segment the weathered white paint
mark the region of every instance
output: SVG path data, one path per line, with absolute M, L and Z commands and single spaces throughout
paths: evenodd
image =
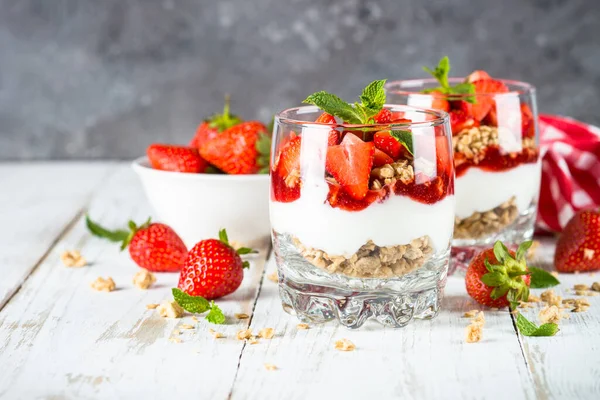
M 525 338 L 517 335 L 508 312 L 486 310 L 483 342 L 468 345 L 463 339 L 468 321 L 461 314 L 478 306 L 466 296 L 461 277 L 449 277 L 443 309 L 434 321 L 418 321 L 398 331 L 371 324 L 358 331 L 349 331 L 332 324 L 297 330 L 297 319 L 282 312 L 275 283 L 262 278 L 267 243 L 253 260 L 240 291 L 218 302 L 228 316 L 239 312 L 252 315 L 252 320 L 230 320 L 228 325 L 216 328 L 228 337 L 216 341 L 207 332 L 211 325 L 201 319 L 197 324 L 188 316 L 181 320 L 165 320 L 144 306 L 170 297 L 170 290 L 177 282 L 177 274 L 159 274 L 156 286 L 147 291 L 136 290 L 130 281 L 137 268 L 115 245 L 89 236 L 80 217 L 71 223 L 89 205 L 90 214 L 105 225 L 117 227 L 130 218 L 141 221 L 151 213 L 136 179 L 127 166 L 106 164 L 89 165 L 75 164 L 0 165 L 0 184 L 11 189 L 12 197 L 0 196 L 0 220 L 3 226 L 0 251 L 0 299 L 19 289 L 0 312 L 0 398 L 14 399 L 23 398 L 65 399 L 76 398 L 157 398 L 190 397 L 202 399 L 363 398 L 374 394 L 379 398 L 579 398 L 600 398 L 600 342 L 597 338 L 600 327 L 600 297 L 588 297 L 593 305 L 587 313 L 575 314 L 561 324 L 561 330 L 555 338 Z M 251 324 L 254 333 L 265 327 L 276 328 L 276 337 L 253 345 L 234 340 L 235 333 Z M 64 268 L 59 258 L 62 250 L 77 248 L 93 265 L 78 269 Z M 119 290 L 111 293 L 96 293 L 88 286 L 97 276 L 113 276 Z M 600 274 L 560 275 L 562 292 L 574 284 L 600 281 Z M 536 265 L 549 266 L 553 242 L 550 238 L 538 252 Z M 184 322 L 198 326 L 193 332 L 183 331 L 179 345 L 168 340 L 174 329 Z M 335 339 L 348 338 L 356 344 L 356 351 L 345 353 L 334 349 Z M 39 177 L 31 186 L 21 186 L 20 181 Z M 525 310 L 527 316 L 537 321 L 537 310 Z M 264 363 L 276 364 L 278 371 L 266 371 Z M 32 240 L 22 243 L 17 239 L 25 234 Z M 267 273 L 275 267 L 270 260 Z

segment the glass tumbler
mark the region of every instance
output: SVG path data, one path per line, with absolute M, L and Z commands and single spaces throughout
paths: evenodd
M 449 110 L 456 175 L 456 211 L 452 255 L 452 268 L 465 269 L 475 254 L 483 248 L 492 246 L 495 241 L 500 240 L 510 247 L 515 249 L 521 242 L 532 239 L 540 187 L 541 173 L 535 92 L 535 88 L 526 83 L 507 80 L 497 80 L 504 84 L 506 91 L 501 93 L 476 93 L 472 95 L 442 95 L 438 93 L 423 94 L 422 91 L 439 86 L 439 82 L 434 79 L 393 81 L 386 85 L 387 98 L 396 103 L 435 108 L 443 107 Z M 464 78 L 450 78 L 450 84 L 464 82 Z M 472 112 L 474 103 L 478 105 L 476 112 Z
M 391 327 L 402 327 L 415 318 L 432 318 L 437 314 L 447 273 L 454 220 L 454 173 L 448 115 L 444 112 L 387 104 L 393 118 L 390 124 L 351 125 L 342 123 L 328 124 L 314 122 L 322 112 L 315 105 L 288 109 L 276 114 L 272 145 L 270 215 L 274 250 L 278 269 L 280 294 L 284 309 L 304 322 L 319 323 L 335 319 L 348 328 L 359 328 L 369 317 Z

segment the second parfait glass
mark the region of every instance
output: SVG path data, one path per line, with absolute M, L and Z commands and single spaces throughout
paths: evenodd
M 440 85 L 434 78 L 391 82 L 386 85 L 387 96 L 392 102 L 423 107 L 442 108 L 449 111 L 452 131 L 452 143 L 456 173 L 456 213 L 452 254 L 454 267 L 464 269 L 477 252 L 499 240 L 515 249 L 521 242 L 532 239 L 534 228 L 541 177 L 535 89 L 527 83 L 507 80 L 497 80 L 503 92 L 443 95 L 437 92 L 424 93 Z M 465 78 L 450 78 L 449 83 L 453 85 L 465 82 Z
M 306 106 L 285 110 L 276 115 L 273 136 L 270 211 L 274 249 L 279 276 L 280 295 L 285 310 L 296 315 L 301 321 L 316 323 L 335 320 L 350 328 L 359 328 L 369 317 L 391 327 L 402 327 L 415 318 L 431 318 L 437 314 L 447 273 L 454 220 L 454 170 L 452 160 L 450 130 L 447 113 L 404 106 L 387 105 L 394 118 L 391 124 L 352 125 L 340 123 L 327 124 L 314 122 L 322 112 L 315 106 Z

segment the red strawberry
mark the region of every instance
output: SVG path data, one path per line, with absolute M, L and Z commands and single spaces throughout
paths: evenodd
M 436 152 L 437 172 L 438 176 L 444 171 L 449 175 L 452 167 L 451 151 L 448 140 L 445 136 L 439 136 L 439 135 L 435 137 Z
M 255 121 L 248 121 L 236 125 L 224 131 L 219 135 L 211 140 L 200 145 L 200 155 L 206 160 L 224 172 L 231 174 L 253 174 L 258 172 L 268 166 L 268 157 L 270 149 L 270 140 L 266 133 L 267 129 L 261 122 Z
M 433 109 L 447 111 L 451 110 L 450 109 L 450 104 L 448 100 L 447 101 L 447 96 L 442 93 L 438 91 L 433 91 L 430 93 L 433 98 L 432 100 L 431 107 Z
M 600 211 L 587 210 L 587 211 L 578 211 L 566 225 L 557 242 L 554 261 L 556 269 L 561 272 L 592 271 L 600 270 Z
M 218 239 L 209 239 L 200 241 L 190 251 L 180 274 L 178 288 L 192 296 L 201 296 L 208 300 L 216 299 L 234 292 L 241 285 L 243 278 L 243 269 L 249 266 L 248 261 L 242 262 L 240 255 L 250 253 L 252 249 L 244 248 L 236 250 L 230 246 L 225 230 L 220 230 Z
M 403 152 L 403 146 L 398 140 L 391 136 L 390 131 L 380 131 L 375 133 L 373 140 L 375 147 L 390 156 L 393 160 L 397 160 Z
M 384 152 L 376 148 L 375 149 L 374 153 L 373 166 L 376 167 L 380 167 L 386 164 L 390 164 L 394 162 L 394 160 L 388 155 Z
M 124 230 L 110 231 L 99 225 L 86 216 L 86 224 L 91 233 L 96 236 L 107 239 L 113 242 L 121 242 L 121 251 L 129 246 L 129 252 L 132 259 L 137 265 L 150 271 L 157 272 L 175 272 L 180 270 L 186 260 L 187 254 L 187 248 L 181 239 L 172 228 L 164 224 L 158 223 L 150 223 L 150 218 L 142 225 L 138 227 L 132 220 L 128 223 L 130 231 Z
M 460 110 L 454 110 L 450 112 L 450 120 L 451 128 L 453 136 L 458 135 L 462 130 L 472 128 L 480 125 L 479 121 L 467 115 L 464 111 Z
M 384 124 L 391 123 L 393 115 L 392 112 L 388 109 L 383 108 L 378 114 L 374 116 L 374 122 L 380 124 Z
M 508 249 L 498 240 L 492 249 L 487 249 L 475 256 L 469 265 L 465 278 L 466 289 L 469 295 L 479 303 L 485 306 L 498 308 L 509 306 L 510 302 L 527 301 L 529 297 L 530 278 L 525 259 L 526 250 L 531 246 L 531 242 L 525 242 L 519 246 L 516 254 Z
M 486 72 L 482 70 L 476 70 L 470 74 L 466 79 L 466 82 L 474 82 L 478 80 L 483 80 L 492 79 L 490 75 Z
M 388 186 L 384 186 L 382 189 L 376 190 L 368 190 L 366 195 L 363 199 L 359 200 L 354 199 L 344 191 L 340 185 L 334 183 L 328 182 L 329 188 L 328 197 L 327 201 L 332 207 L 341 209 L 347 211 L 359 211 L 367 208 L 371 203 L 383 201 L 389 194 L 390 190 Z
M 200 124 L 197 129 L 194 137 L 190 142 L 189 146 L 197 148 L 202 144 L 214 138 L 221 132 L 229 128 L 242 122 L 242 120 L 236 116 L 230 114 L 230 101 L 229 96 L 225 96 L 225 105 L 222 114 L 215 114 Z
M 491 94 L 508 92 L 508 88 L 500 81 L 489 79 L 482 79 L 472 82 L 475 87 L 476 99 L 475 104 L 472 104 L 471 111 L 473 116 L 477 121 L 481 121 L 489 112 L 491 108 L 495 105 L 495 99 Z
M 331 124 L 336 124 L 336 121 L 334 116 L 325 112 L 324 112 L 314 121 L 318 123 Z M 329 132 L 328 141 L 328 145 L 334 145 L 339 144 L 339 133 L 337 130 L 333 129 Z
M 152 144 L 147 149 L 147 155 L 151 165 L 155 169 L 177 172 L 190 173 L 197 173 L 204 172 L 208 166 L 207 162 L 199 156 L 197 149 L 190 147 L 162 144 Z
M 285 182 L 288 187 L 292 187 L 299 184 L 300 174 L 300 160 L 301 140 L 301 136 L 294 136 L 282 147 L 276 162 L 274 173 L 278 174 Z
M 533 138 L 535 135 L 535 123 L 534 119 L 533 114 L 529 106 L 525 103 L 521 103 L 520 107 L 521 113 L 521 117 L 522 133 L 523 137 Z
M 373 159 L 375 147 L 372 142 L 364 142 L 354 135 L 349 134 L 345 136 L 340 145 L 331 146 L 328 148 L 326 160 L 326 169 L 352 198 L 359 200 L 363 199 L 367 195 L 370 174 L 373 163 Z

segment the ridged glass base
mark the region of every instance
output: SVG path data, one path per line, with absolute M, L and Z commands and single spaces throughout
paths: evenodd
M 414 319 L 429 319 L 436 316 L 439 309 L 447 274 L 450 248 L 434 253 L 428 261 L 418 269 L 403 276 L 383 279 L 375 278 L 356 278 L 328 272 L 314 266 L 305 259 L 294 245 L 289 235 L 273 232 L 273 241 L 279 276 L 280 293 L 283 307 L 285 311 L 298 317 L 304 323 L 321 323 L 334 320 L 347 327 L 353 329 L 361 327 L 369 318 L 391 327 L 398 328 L 404 326 Z

